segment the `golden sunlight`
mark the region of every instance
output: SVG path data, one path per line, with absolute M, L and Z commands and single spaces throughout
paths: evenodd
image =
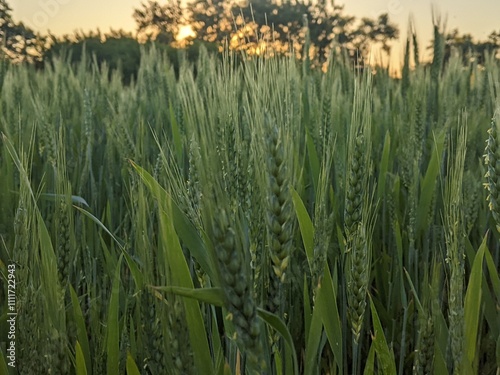
M 181 27 L 180 25 L 179 31 L 176 37 L 177 42 L 178 41 L 181 41 L 189 37 L 195 37 L 196 35 L 191 25 L 182 25 Z

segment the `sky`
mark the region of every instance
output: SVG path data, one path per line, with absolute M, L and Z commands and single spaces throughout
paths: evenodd
M 391 61 L 402 61 L 403 53 L 402 45 L 406 39 L 408 20 L 411 13 L 414 18 L 422 52 L 432 39 L 432 5 L 447 21 L 447 30 L 458 28 L 461 33 L 471 33 L 476 39 L 483 40 L 493 31 L 500 31 L 500 0 L 436 0 L 432 1 L 410 0 L 345 0 L 335 2 L 335 4 L 344 5 L 344 14 L 352 15 L 359 18 L 364 17 L 374 18 L 383 13 L 388 13 L 391 21 L 397 24 L 400 29 L 400 41 L 394 44 Z M 143 0 L 12 0 L 8 1 L 13 10 L 14 20 L 23 22 L 28 26 L 43 33 L 49 30 L 55 35 L 70 34 L 76 30 L 89 31 L 99 29 L 104 32 L 114 29 L 135 30 L 135 24 L 132 16 L 134 8 L 139 8 Z

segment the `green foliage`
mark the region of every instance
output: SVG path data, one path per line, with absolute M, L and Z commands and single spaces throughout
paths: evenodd
M 193 64 L 197 62 L 203 49 L 211 54 L 218 53 L 218 49 L 214 44 L 198 41 L 182 49 L 169 46 L 160 42 L 150 42 L 144 45 L 129 34 L 121 32 L 117 32 L 107 35 L 95 34 L 91 33 L 87 35 L 77 35 L 76 38 L 67 36 L 59 39 L 54 38 L 50 48 L 42 55 L 45 69 L 53 67 L 62 60 L 75 66 L 92 62 L 102 73 L 107 72 L 110 79 L 117 72 L 126 85 L 137 80 L 141 61 L 141 50 L 155 48 L 167 55 L 174 67 L 177 75 L 179 74 L 179 69 L 184 59 Z
M 217 57 L 202 47 L 191 57 L 158 44 L 144 48 L 126 39 L 114 43 L 133 46 L 139 66 L 127 84 L 90 50 L 67 44 L 73 52 L 38 71 L 27 65 L 2 67 L 0 107 L 0 342 L 7 336 L 8 288 L 7 265 L 16 264 L 16 368 L 10 373 L 105 374 L 363 374 L 496 373 L 499 367 L 500 289 L 496 204 L 497 192 L 498 62 L 490 57 L 483 68 L 473 62 L 464 70 L 461 55 L 430 66 L 408 64 L 404 82 L 391 78 L 385 70 L 355 72 L 348 61 L 332 54 L 326 72 L 302 67 L 293 58 L 239 60 L 229 52 Z M 8 368 L 8 354 L 1 345 L 0 372 Z
M 45 52 L 44 57 L 45 64 L 51 64 L 57 58 L 68 59 L 73 64 L 80 63 L 85 59 L 93 60 L 94 56 L 98 67 L 103 69 L 103 64 L 105 64 L 110 73 L 115 70 L 120 70 L 124 80 L 127 84 L 133 79 L 137 79 L 137 73 L 140 63 L 141 54 L 139 42 L 133 37 L 125 35 L 121 35 L 113 37 L 108 37 L 103 41 L 100 35 L 89 35 L 77 40 L 55 40 L 49 49 Z

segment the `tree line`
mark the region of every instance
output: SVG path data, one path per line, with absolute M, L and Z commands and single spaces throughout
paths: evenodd
M 13 20 L 12 9 L 6 0 L 0 0 L 0 36 L 3 56 L 16 62 L 32 62 L 41 66 L 57 55 L 68 54 L 73 61 L 79 61 L 85 48 L 88 54 L 94 55 L 99 63 L 106 62 L 111 69 L 121 67 L 125 80 L 131 80 L 140 62 L 140 44 L 153 43 L 168 52 L 175 61 L 176 48 L 183 47 L 188 51 L 188 57 L 196 61 L 199 47 L 203 45 L 214 52 L 224 46 L 250 54 L 261 53 L 284 54 L 292 53 L 301 58 L 308 56 L 314 64 L 319 65 L 326 60 L 332 49 L 340 50 L 359 63 L 364 61 L 371 46 L 377 45 L 384 54 L 389 55 L 392 41 L 399 37 L 398 26 L 391 22 L 388 14 L 382 14 L 375 18 L 364 17 L 359 19 L 344 12 L 344 7 L 334 4 L 333 0 L 320 0 L 313 2 L 309 0 L 222 0 L 192 0 L 185 4 L 178 0 L 143 2 L 132 14 L 136 24 L 135 33 L 121 31 L 78 33 L 61 36 L 37 34 L 24 24 Z M 445 60 L 449 57 L 453 48 L 458 49 L 464 57 L 464 64 L 472 57 L 481 62 L 487 54 L 497 54 L 500 48 L 500 31 L 491 33 L 486 41 L 477 41 L 469 34 L 462 34 L 456 29 L 444 34 L 445 47 Z M 188 24 L 193 34 L 179 43 L 178 35 Z

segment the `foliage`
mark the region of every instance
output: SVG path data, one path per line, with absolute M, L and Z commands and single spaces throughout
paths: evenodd
M 28 65 L 3 67 L 0 101 L 0 336 L 3 341 L 8 328 L 8 265 L 16 264 L 16 367 L 10 373 L 103 374 L 429 374 L 491 374 L 499 371 L 500 301 L 498 209 L 498 158 L 500 63 L 490 56 L 481 67 L 472 61 L 464 70 L 461 55 L 442 61 L 442 31 L 436 21 L 435 65 L 407 69 L 407 80 L 392 79 L 384 69 L 354 71 L 348 58 L 332 55 L 326 71 L 303 68 L 294 58 L 238 60 L 226 50 L 221 61 L 201 47 L 196 65 L 180 57 L 178 71 L 158 46 L 142 49 L 137 77 L 125 86 L 120 75 L 91 64 L 55 58 L 51 66 L 39 71 Z M 7 367 L 7 353 L 2 345 L 0 367 Z
M 210 54 L 218 52 L 218 47 L 212 44 L 197 41 L 182 49 L 169 46 L 159 42 L 149 42 L 141 45 L 131 34 L 120 31 L 112 31 L 106 34 L 97 33 L 79 34 L 57 38 L 53 36 L 51 46 L 44 54 L 44 67 L 53 66 L 55 60 L 67 61 L 76 66 L 81 63 L 86 64 L 95 63 L 99 70 L 108 72 L 110 78 L 114 71 L 119 70 L 125 84 L 129 84 L 137 78 L 141 62 L 141 49 L 151 49 L 154 44 L 158 50 L 165 53 L 173 65 L 177 75 L 183 58 L 192 63 L 196 63 L 200 54 L 200 48 L 205 48 Z
M 179 32 L 179 28 L 183 23 L 182 9 L 179 0 L 169 1 L 164 5 L 160 5 L 158 2 L 149 0 L 147 4 L 141 2 L 141 9 L 135 9 L 134 12 L 133 17 L 137 25 L 137 29 L 139 38 L 156 39 L 163 43 L 170 44 L 174 42 Z
M 467 66 L 467 59 L 475 59 L 480 64 L 484 64 L 488 55 L 492 56 L 496 56 L 496 55 L 500 49 L 500 32 L 493 31 L 488 37 L 488 39 L 484 41 L 476 41 L 471 34 L 460 34 L 457 28 L 446 34 L 445 39 L 446 46 L 445 49 L 445 60 L 449 60 L 454 49 L 463 57 L 463 64 Z
M 60 58 L 65 59 L 68 55 L 68 60 L 72 63 L 82 62 L 84 60 L 91 61 L 95 56 L 95 61 L 98 66 L 102 68 L 104 63 L 109 71 L 120 69 L 124 78 L 124 82 L 129 83 L 132 79 L 136 79 L 141 57 L 139 42 L 129 34 L 122 32 L 115 32 L 108 35 L 104 36 L 99 33 L 90 33 L 87 35 L 75 35 L 73 38 L 68 36 L 60 38 L 52 37 L 52 43 L 50 47 L 44 55 L 44 60 L 45 64 L 50 64 L 56 58 Z
M 196 33 L 196 38 L 207 41 L 221 43 L 227 42 L 232 49 L 241 49 L 255 53 L 262 53 L 262 42 L 265 42 L 265 48 L 280 53 L 288 52 L 291 44 L 299 54 L 306 55 L 300 51 L 304 48 L 305 40 L 309 38 L 315 55 L 321 62 L 325 61 L 332 46 L 346 48 L 355 56 L 358 49 L 366 56 L 369 44 L 380 44 L 385 52 L 390 50 L 389 42 L 397 38 L 399 29 L 390 22 L 387 14 L 382 14 L 376 20 L 364 18 L 357 23 L 355 17 L 343 15 L 343 6 L 334 5 L 327 1 L 322 1 L 311 3 L 307 1 L 275 1 L 257 0 L 249 2 L 223 1 L 210 1 L 192 0 L 184 10 L 178 2 L 168 2 L 164 7 L 155 2 L 142 5 L 142 9 L 137 9 L 134 15 L 140 31 L 150 27 L 166 35 L 165 41 L 169 42 L 178 30 L 179 25 L 184 23 L 191 25 Z
M 44 38 L 34 33 L 34 31 L 27 27 L 22 23 L 15 22 L 12 17 L 12 10 L 6 0 L 0 0 L 0 39 L 2 42 L 2 46 L 1 50 L 2 54 L 17 62 L 27 61 L 32 62 L 40 59 L 44 46 Z

